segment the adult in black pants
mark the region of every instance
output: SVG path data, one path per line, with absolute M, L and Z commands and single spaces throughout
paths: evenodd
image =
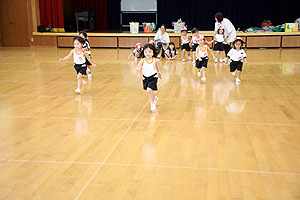
M 231 48 L 231 44 L 234 40 L 236 37 L 236 32 L 235 28 L 231 22 L 231 21 L 226 18 L 225 19 L 223 15 L 221 12 L 217 12 L 215 15 L 215 30 L 214 34 L 216 35 L 219 28 L 221 25 L 224 29 L 224 33 L 225 37 L 224 39 L 226 43 L 224 46 L 225 53 L 226 59 L 226 61 L 224 62 L 228 63 L 228 60 L 227 55 Z

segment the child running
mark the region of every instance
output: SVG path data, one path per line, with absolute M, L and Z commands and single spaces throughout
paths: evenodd
M 214 40 L 215 40 L 214 48 L 213 48 L 216 52 L 216 57 L 214 61 L 216 64 L 218 61 L 218 56 L 220 53 L 220 64 L 221 63 L 223 62 L 222 55 L 221 56 L 220 51 L 224 51 L 224 44 L 226 44 L 225 40 L 224 29 L 221 25 L 217 31 L 217 35 L 216 33 Z M 226 60 L 225 58 L 224 61 Z
M 157 56 L 157 52 L 155 48 L 152 44 L 146 44 L 143 48 L 142 55 L 143 59 L 141 59 L 137 67 L 138 72 L 142 69 L 143 79 L 142 77 L 143 83 L 143 89 L 146 90 L 150 100 L 151 106 L 151 111 L 154 112 L 156 111 L 156 104 L 158 100 L 158 96 L 155 96 L 154 91 L 157 91 L 157 82 L 158 78 L 161 78 L 161 75 L 158 69 L 157 63 L 158 61 L 156 57 Z
M 75 47 L 68 55 L 63 58 L 61 58 L 60 57 L 59 62 L 62 62 L 71 58 L 73 54 L 74 62 L 74 67 L 77 73 L 78 86 L 76 90 L 74 91 L 79 94 L 80 94 L 81 90 L 82 80 L 82 76 L 85 75 L 86 75 L 87 68 L 86 59 L 93 65 L 91 66 L 96 66 L 96 64 L 93 64 L 92 60 L 90 59 L 89 55 L 83 48 L 85 41 L 82 37 L 78 36 L 77 36 L 73 38 L 74 42 L 74 47 Z
M 206 71 L 208 60 L 208 50 L 209 50 L 213 57 L 214 60 L 215 58 L 215 56 L 212 50 L 206 45 L 204 45 L 205 39 L 203 35 L 198 35 L 196 39 L 199 45 L 196 50 L 196 58 L 197 56 L 196 62 L 196 66 L 198 70 L 197 76 L 198 74 L 199 78 L 201 76 L 201 72 L 203 72 L 203 76 L 201 79 L 201 81 L 206 82 Z
M 181 32 L 182 36 L 181 37 L 181 42 L 182 58 L 182 62 L 185 62 L 185 54 L 187 54 L 188 59 L 191 60 L 190 53 L 190 38 L 188 34 L 187 33 L 187 28 L 185 25 L 183 28 L 182 26 Z
M 85 40 L 85 42 L 82 48 L 88 53 L 90 59 L 91 57 L 91 52 L 89 43 L 87 33 L 83 31 L 81 31 L 79 35 L 81 37 Z M 91 64 L 87 59 L 86 61 L 88 74 L 88 78 L 91 78 L 92 77 L 91 68 Z
M 196 39 L 199 34 L 198 32 L 199 32 L 198 28 L 196 27 L 195 26 L 192 30 L 192 39 L 190 44 L 192 48 L 193 56 L 193 65 L 195 65 L 196 55 L 196 48 L 198 47 L 198 43 L 197 43 Z
M 237 70 L 236 84 L 240 84 L 241 82 L 240 78 L 242 70 L 243 64 L 243 59 L 245 60 L 245 64 L 247 64 L 246 54 L 244 50 L 241 48 L 245 42 L 239 37 L 236 37 L 233 42 L 233 46 L 234 46 L 228 53 L 227 57 L 231 60 L 230 67 L 230 72 L 235 76 Z

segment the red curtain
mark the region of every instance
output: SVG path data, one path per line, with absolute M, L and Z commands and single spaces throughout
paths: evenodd
M 108 20 L 107 5 L 107 1 L 109 0 L 74 0 L 74 12 L 80 12 L 88 11 L 89 7 L 90 8 L 95 12 L 96 16 L 95 18 L 95 22 L 94 27 L 95 25 L 95 30 L 107 30 L 108 28 Z M 75 13 L 74 14 L 75 17 Z
M 52 27 L 55 29 L 52 31 L 58 32 L 62 32 L 60 31 L 64 30 L 64 21 L 63 4 L 63 0 L 39 0 L 40 15 L 40 19 L 41 25 L 46 26 L 44 27 L 49 27 L 49 24 L 52 24 Z

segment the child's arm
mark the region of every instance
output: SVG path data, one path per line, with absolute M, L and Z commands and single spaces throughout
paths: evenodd
M 156 61 L 155 67 L 159 78 L 161 78 L 161 74 L 158 68 L 158 61 Z
M 139 63 L 136 69 L 138 71 L 140 71 L 142 67 L 143 63 L 143 59 L 142 58 L 139 62 Z
M 212 50 L 208 47 L 207 47 L 211 54 L 212 54 L 213 58 L 214 60 L 215 58 L 215 56 Z
M 196 59 L 198 59 L 199 61 L 203 61 L 202 60 L 199 56 L 199 45 L 196 49 Z
M 93 63 L 87 52 L 84 52 L 84 55 L 86 58 L 92 65 L 93 66 L 95 67 L 97 65 Z
M 128 58 L 129 61 L 131 57 L 132 57 L 133 53 L 131 52 Z
M 62 62 L 71 58 L 74 50 L 71 50 L 71 51 L 68 55 L 63 58 L 61 58 L 60 57 L 59 62 Z
M 245 64 L 249 63 L 247 62 L 247 58 L 244 58 Z

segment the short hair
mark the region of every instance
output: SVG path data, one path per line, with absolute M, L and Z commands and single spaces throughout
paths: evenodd
M 142 58 L 146 58 L 145 57 L 144 53 L 145 49 L 150 48 L 153 52 L 153 57 L 155 57 L 156 58 L 158 54 L 158 53 L 154 45 L 150 43 L 149 43 L 145 45 L 144 45 L 143 49 L 141 53 L 142 55 L 141 54 Z
M 220 30 L 223 30 L 223 33 L 222 33 L 224 36 L 225 32 L 224 28 L 219 28 L 217 31 L 218 34 L 220 34 Z
M 166 28 L 167 28 L 165 24 L 162 24 L 161 27 L 164 26 L 166 30 Z
M 199 31 L 197 27 L 195 27 L 192 29 L 192 33 L 198 33 L 198 31 Z
M 88 36 L 86 32 L 85 31 L 81 31 L 80 30 L 79 35 L 82 34 L 85 38 L 85 40 Z
M 73 42 L 77 40 L 78 41 L 83 45 L 85 43 L 85 39 L 83 39 L 83 38 L 79 36 L 75 36 L 73 39 Z
M 215 15 L 215 19 L 216 18 L 218 22 L 222 22 L 224 17 L 222 13 L 221 12 L 217 12 Z

